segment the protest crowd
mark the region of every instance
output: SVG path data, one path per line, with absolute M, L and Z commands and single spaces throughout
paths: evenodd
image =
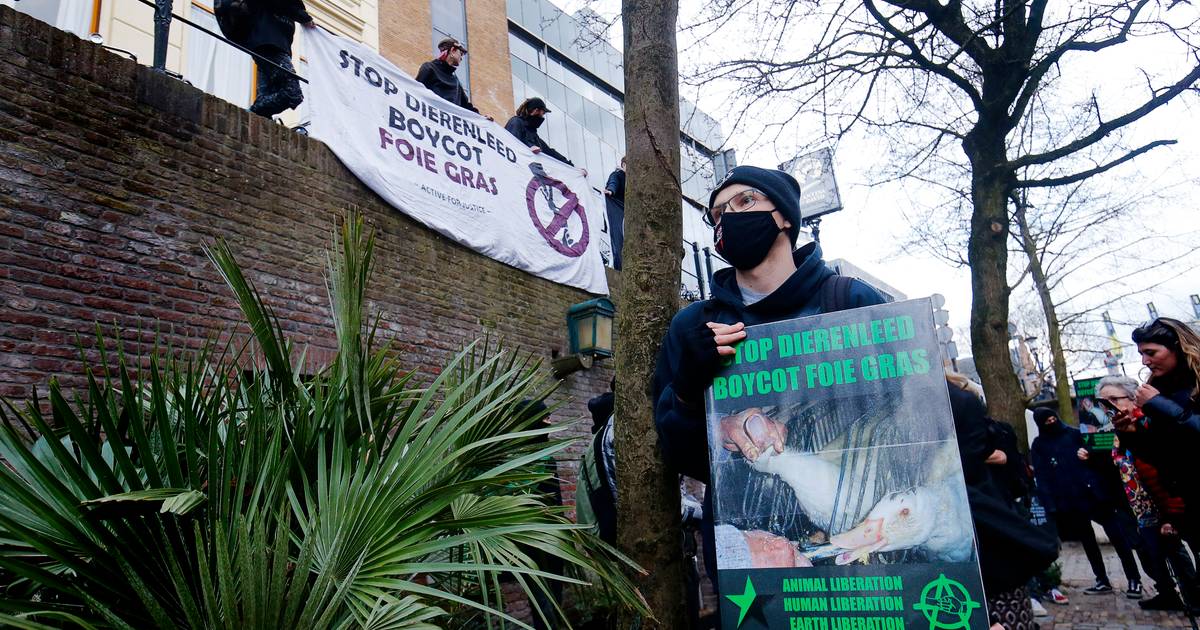
M 1182 321 L 1161 317 L 1132 332 L 1149 375 L 1141 381 L 1125 376 L 1107 376 L 1098 383 L 1096 400 L 1079 400 L 1077 418 L 1061 418 L 1056 408 L 1038 407 L 1030 411 L 1038 432 L 1025 456 L 1011 427 L 990 418 L 980 386 L 958 374 L 948 372 L 945 383 L 990 622 L 1009 630 L 1035 629 L 1035 612 L 1070 600 L 1050 573 L 1063 541 L 1079 542 L 1094 575 L 1094 585 L 1080 591 L 1086 597 L 1120 592 L 1144 609 L 1192 614 L 1199 610 L 1200 480 L 1189 464 L 1200 446 L 1200 336 Z M 771 460 L 785 455 L 797 438 L 797 427 L 761 408 L 751 407 L 719 419 L 715 430 L 722 443 L 711 446 L 705 394 L 747 335 L 746 327 L 884 304 L 883 296 L 867 283 L 837 274 L 825 261 L 819 242 L 801 243 L 800 184 L 783 170 L 737 165 L 711 194 L 704 220 L 714 231 L 715 251 L 731 266 L 713 273 L 711 298 L 690 304 L 675 315 L 663 342 L 651 388 L 662 455 L 671 471 L 706 484 L 713 481 L 714 451 L 753 468 L 746 476 L 767 476 Z M 301 0 L 277 0 L 263 4 L 239 0 L 217 0 L 214 13 L 225 36 L 257 53 L 258 87 L 251 111 L 269 118 L 300 104 L 302 97 L 290 54 L 296 24 L 314 26 Z M 717 521 L 713 491 L 681 508 L 701 533 L 706 574 L 715 578 L 720 568 L 811 567 L 816 559 L 784 532 Z M 615 544 L 619 500 L 613 434 L 618 419 L 611 390 L 592 400 L 593 436 L 582 458 L 576 503 L 579 521 L 593 524 L 603 539 Z M 415 80 L 454 106 L 480 114 L 455 74 L 469 51 L 459 40 L 448 36 L 437 44 L 438 56 L 421 65 Z M 572 161 L 546 142 L 538 132 L 552 111 L 541 97 L 523 100 L 503 128 L 535 153 L 572 165 Z M 605 185 L 615 268 L 620 269 L 625 187 L 624 157 Z M 1094 525 L 1100 526 L 1121 562 L 1123 580 L 1109 576 Z M 861 561 L 883 548 L 878 546 L 854 557 Z M 835 539 L 847 532 L 824 531 Z

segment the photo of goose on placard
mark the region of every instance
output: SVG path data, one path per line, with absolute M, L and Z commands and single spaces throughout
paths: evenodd
M 911 403 L 889 396 L 875 395 L 829 401 L 768 407 L 715 409 L 716 444 L 712 444 L 713 481 L 719 568 L 771 568 L 834 565 L 888 564 L 943 561 L 964 562 L 974 559 L 973 530 L 953 431 L 943 423 L 924 422 Z M 768 444 L 761 453 L 752 444 Z

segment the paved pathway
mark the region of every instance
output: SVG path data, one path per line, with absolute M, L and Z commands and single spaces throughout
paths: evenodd
M 1070 599 L 1070 603 L 1064 607 L 1046 603 L 1051 618 L 1038 620 L 1042 630 L 1150 630 L 1192 627 L 1187 617 L 1181 613 L 1167 612 L 1149 612 L 1139 609 L 1136 600 L 1128 599 L 1121 589 L 1109 595 L 1086 595 L 1081 590 L 1094 584 L 1094 578 L 1082 549 L 1078 543 L 1065 543 L 1060 558 L 1063 570 L 1064 591 Z M 1110 546 L 1103 544 L 1107 570 L 1115 588 L 1126 583 L 1117 556 Z M 1148 587 L 1146 597 L 1153 594 Z

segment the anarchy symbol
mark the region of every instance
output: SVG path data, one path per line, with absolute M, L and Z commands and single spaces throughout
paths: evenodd
M 534 226 L 550 246 L 558 252 L 569 257 L 580 257 L 586 250 L 590 239 L 589 228 L 585 210 L 574 193 L 564 183 L 545 174 L 538 163 L 530 166 L 534 174 L 527 187 L 526 197 L 529 213 Z M 537 199 L 539 195 L 545 200 L 552 213 L 549 223 L 543 225 L 537 211 Z M 573 214 L 578 217 L 582 227 L 582 232 L 578 239 L 572 237 L 568 223 Z M 555 200 L 554 190 L 558 190 L 565 202 L 560 208 Z

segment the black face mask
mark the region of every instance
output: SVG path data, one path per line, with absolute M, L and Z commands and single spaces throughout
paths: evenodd
M 545 121 L 544 116 L 527 116 L 526 119 L 529 127 L 536 129 L 540 127 Z
M 715 249 L 735 268 L 744 271 L 758 266 L 766 257 L 782 229 L 777 225 L 772 212 L 743 212 L 739 213 L 724 213 L 714 232 Z

